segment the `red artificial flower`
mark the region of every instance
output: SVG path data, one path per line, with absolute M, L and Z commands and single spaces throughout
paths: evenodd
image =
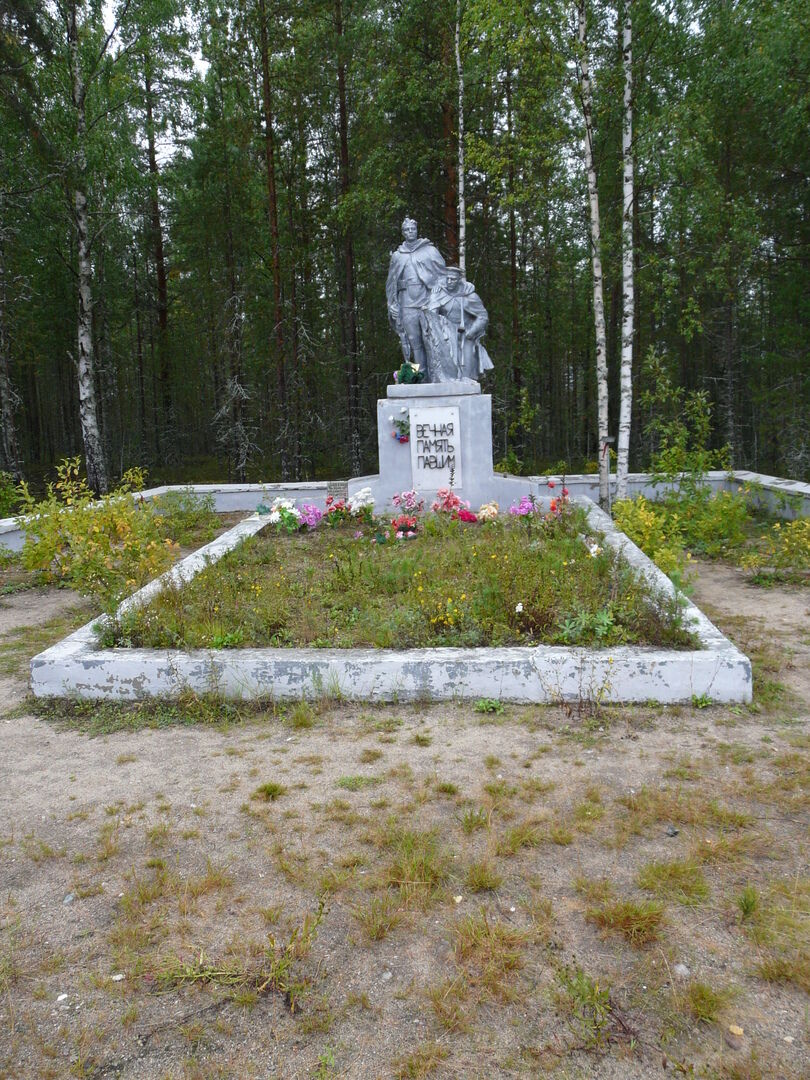
M 568 497 L 570 491 L 566 488 L 568 487 L 563 487 L 562 490 L 562 496 L 564 497 Z
M 473 523 L 478 521 L 477 515 L 469 510 L 464 508 L 458 509 L 457 515 L 458 519 L 464 522 Z
M 326 501 L 326 505 L 329 506 L 332 504 L 333 500 L 333 496 L 329 495 L 331 496 L 327 496 Z
M 552 480 L 548 480 L 548 486 L 549 488 L 553 488 L 556 486 L 556 482 Z
M 557 512 L 558 504 L 556 499 L 552 499 L 550 505 L 550 510 L 553 514 Z

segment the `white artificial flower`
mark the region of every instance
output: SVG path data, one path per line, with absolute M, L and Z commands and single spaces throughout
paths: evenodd
M 389 415 L 388 420 L 389 422 L 393 422 L 394 421 L 394 417 L 393 415 Z
M 353 495 L 350 499 L 351 506 L 353 511 L 357 511 L 374 505 L 375 500 L 372 494 L 370 487 L 365 487 Z
M 407 408 L 403 406 L 403 407 L 400 408 L 400 413 L 405 413 L 407 410 Z
M 523 612 L 523 606 L 522 602 L 520 602 L 516 605 L 515 609 L 515 613 L 519 614 Z

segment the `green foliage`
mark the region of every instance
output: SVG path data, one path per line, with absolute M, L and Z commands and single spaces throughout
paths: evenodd
M 774 523 L 759 545 L 743 556 L 742 565 L 748 570 L 761 570 L 798 572 L 810 570 L 810 518 L 798 518 L 792 521 Z
M 515 451 L 510 449 L 505 454 L 494 466 L 494 471 L 500 473 L 516 475 L 521 475 L 523 471 L 523 461 L 519 459 Z
M 641 497 L 631 502 L 616 503 L 616 519 L 631 538 L 667 572 L 676 567 L 683 568 L 686 558 L 684 550 L 710 558 L 727 556 L 739 548 L 746 540 L 746 526 L 750 520 L 745 498 L 725 492 L 714 494 L 706 487 L 687 494 L 671 494 L 653 504 Z
M 710 450 L 708 444 L 711 434 L 711 419 L 712 407 L 706 391 L 687 391 L 674 384 L 659 355 L 652 348 L 646 359 L 644 375 L 648 385 L 640 396 L 641 406 L 651 414 L 647 429 L 659 446 L 652 457 L 652 470 L 657 482 L 665 481 L 676 486 L 682 494 L 696 495 L 699 491 L 708 470 L 728 468 L 728 450 Z
M 355 537 L 356 523 L 292 536 L 267 531 L 243 544 L 181 587 L 168 586 L 146 607 L 126 614 L 114 631 L 114 640 L 149 647 L 210 647 L 225 634 L 242 633 L 240 644 L 260 646 L 373 647 L 384 648 L 526 644 L 538 642 L 608 645 L 642 641 L 652 644 L 685 644 L 689 639 L 682 629 L 676 602 L 653 595 L 645 579 L 607 548 L 592 556 L 580 537 L 587 527 L 581 511 L 568 508 L 559 515 L 535 515 L 529 531 L 524 520 L 501 520 L 469 526 L 446 515 L 427 515 L 422 536 L 405 544 L 373 544 Z
M 13 477 L 8 472 L 0 471 L 0 519 L 11 516 L 18 502 L 18 495 Z
M 578 966 L 573 969 L 563 968 L 557 972 L 557 1005 L 568 1014 L 570 1026 L 583 1040 L 586 1047 L 594 1048 L 604 1044 L 609 1036 L 611 1020 L 611 1012 L 609 988 L 602 986 Z
M 189 540 L 200 527 L 208 536 L 216 520 L 211 502 L 199 501 L 189 494 L 173 499 L 167 496 L 151 505 L 133 496 L 143 485 L 145 474 L 139 468 L 125 473 L 117 489 L 100 500 L 95 498 L 80 471 L 80 458 L 65 459 L 57 468 L 57 479 L 48 485 L 45 499 L 35 501 L 24 481 L 18 489 L 26 536 L 21 559 L 26 569 L 41 571 L 48 580 L 65 583 L 85 595 L 92 596 L 106 610 L 112 610 L 123 597 L 167 569 L 178 548 L 175 534 Z
M 751 920 L 759 911 L 761 907 L 761 899 L 759 893 L 755 887 L 749 884 L 743 888 L 736 899 L 736 904 L 740 914 L 740 918 L 744 921 Z
M 504 711 L 504 706 L 499 700 L 490 698 L 481 698 L 476 701 L 474 707 L 476 712 L 488 714 L 502 714 Z

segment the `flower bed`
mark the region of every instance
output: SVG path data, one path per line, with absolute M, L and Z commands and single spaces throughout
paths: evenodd
M 349 502 L 331 502 L 319 520 L 308 509 L 277 500 L 266 512 L 270 526 L 183 585 L 167 587 L 146 606 L 125 612 L 102 629 L 102 645 L 154 648 L 226 648 L 235 646 L 399 649 L 429 647 L 524 646 L 538 644 L 614 646 L 624 644 L 677 647 L 695 646 L 675 601 L 655 594 L 645 577 L 591 533 L 584 509 L 570 506 L 563 494 L 543 512 L 529 500 L 502 514 L 494 503 L 473 512 L 452 491 L 440 491 L 427 514 L 417 492 L 403 492 L 394 499 L 398 511 L 393 518 L 374 518 L 368 496 L 360 492 Z

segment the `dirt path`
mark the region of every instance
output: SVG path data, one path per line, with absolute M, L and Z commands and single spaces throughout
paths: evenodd
M 24 590 L 0 597 L 0 714 L 7 712 L 20 704 L 26 697 L 28 686 L 28 662 L 30 657 L 93 616 L 93 609 L 85 600 L 71 590 L 51 587 Z
M 1 715 L 0 725 L 0 1077 L 247 1078 L 496 1077 L 627 1078 L 690 1074 L 716 1080 L 810 1075 L 810 747 L 807 669 L 810 593 L 752 589 L 733 570 L 701 565 L 694 598 L 754 657 L 758 696 L 753 708 L 508 709 L 480 714 L 472 705 L 366 708 L 323 702 L 218 728 L 192 721 L 213 717 L 191 701 L 172 710 L 24 709 L 23 652 L 31 654 L 84 615 L 69 594 L 48 590 L 21 593 L 0 610 Z M 92 722 L 111 732 L 92 738 L 75 727 Z
M 810 703 L 810 588 L 780 585 L 764 588 L 749 584 L 745 572 L 736 567 L 707 563 L 697 563 L 694 587 L 694 599 L 697 605 L 744 649 L 752 653 L 756 663 L 759 653 L 780 653 L 778 663 L 784 683 L 800 702 Z

